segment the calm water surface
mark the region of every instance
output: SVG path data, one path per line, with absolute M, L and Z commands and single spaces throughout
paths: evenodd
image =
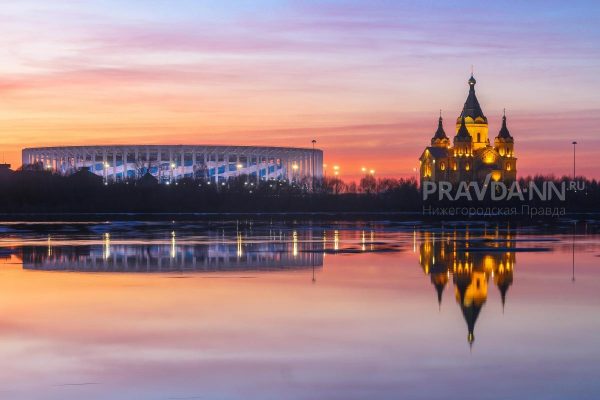
M 568 225 L 549 233 L 547 228 L 518 228 L 489 224 L 451 225 L 443 227 L 408 224 L 335 224 L 179 223 L 104 223 L 56 224 L 4 223 L 0 228 L 0 399 L 566 399 L 596 399 L 600 397 L 600 240 L 593 227 Z

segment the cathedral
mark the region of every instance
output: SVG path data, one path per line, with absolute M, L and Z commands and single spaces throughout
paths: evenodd
M 426 147 L 420 158 L 420 172 L 421 184 L 426 181 L 440 182 L 445 181 L 455 184 L 462 181 L 469 182 L 484 182 L 488 173 L 494 181 L 502 181 L 508 185 L 516 180 L 516 159 L 514 155 L 514 140 L 508 130 L 506 122 L 506 114 L 502 118 L 502 126 L 492 145 L 488 136 L 488 121 L 480 106 L 475 93 L 475 79 L 472 74 L 468 81 L 469 92 L 461 113 L 456 121 L 456 134 L 451 142 L 444 130 L 442 116 L 440 116 L 437 130 L 431 139 L 431 145 Z

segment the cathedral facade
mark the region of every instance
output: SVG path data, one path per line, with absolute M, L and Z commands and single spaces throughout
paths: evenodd
M 493 181 L 502 181 L 508 185 L 516 180 L 516 164 L 517 160 L 514 155 L 514 140 L 508 130 L 506 122 L 506 115 L 503 115 L 501 128 L 491 144 L 488 134 L 488 121 L 481 109 L 475 93 L 476 79 L 472 75 L 468 81 L 469 92 L 462 111 L 456 121 L 455 136 L 451 142 L 444 130 L 442 116 L 440 115 L 437 130 L 431 139 L 431 145 L 426 147 L 420 158 L 420 173 L 421 185 L 426 181 L 440 182 L 445 181 L 455 184 L 462 182 L 484 182 L 488 173 Z

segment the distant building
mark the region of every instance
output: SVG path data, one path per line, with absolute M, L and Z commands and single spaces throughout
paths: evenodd
M 295 181 L 322 176 L 323 150 L 307 148 L 236 146 L 164 145 L 116 145 L 114 146 L 79 146 L 57 147 L 27 148 L 22 151 L 23 166 L 38 165 L 43 168 L 65 175 L 70 175 L 84 168 L 95 174 L 104 178 L 105 182 L 116 182 L 131 179 L 138 179 L 149 173 L 161 183 L 169 183 L 185 177 L 198 178 L 217 183 L 241 175 L 247 175 L 254 181 L 277 179 Z
M 503 114 L 501 127 L 492 145 L 488 136 L 488 121 L 480 106 L 475 93 L 476 80 L 472 75 L 468 81 L 469 92 L 462 111 L 456 121 L 456 134 L 451 142 L 444 130 L 442 116 L 440 115 L 437 130 L 431 139 L 431 145 L 426 147 L 420 158 L 420 174 L 421 182 L 428 181 L 438 182 L 445 181 L 455 183 L 463 181 L 470 182 L 483 182 L 489 173 L 494 181 L 502 181 L 508 184 L 516 180 L 516 164 L 517 160 L 514 155 L 514 140 L 507 128 L 506 118 Z

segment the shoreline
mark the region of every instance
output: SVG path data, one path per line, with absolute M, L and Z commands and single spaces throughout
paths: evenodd
M 508 223 L 515 222 L 536 224 L 540 222 L 557 221 L 600 221 L 600 212 L 577 212 L 567 213 L 559 218 L 538 216 L 534 218 L 527 215 L 497 216 L 498 215 L 483 216 L 479 215 L 446 217 L 442 219 L 438 216 L 424 215 L 420 212 L 398 211 L 394 212 L 213 212 L 186 212 L 176 213 L 166 212 L 162 213 L 130 212 L 88 213 L 69 212 L 49 213 L 0 213 L 0 226 L 4 223 L 27 222 L 96 222 L 123 221 L 176 221 L 249 220 L 263 221 L 268 220 L 291 221 L 298 220 L 307 222 L 314 221 L 340 221 L 401 222 L 405 223 L 412 222 L 417 224 L 423 222 L 454 223 L 462 221 L 469 222 L 501 222 Z

